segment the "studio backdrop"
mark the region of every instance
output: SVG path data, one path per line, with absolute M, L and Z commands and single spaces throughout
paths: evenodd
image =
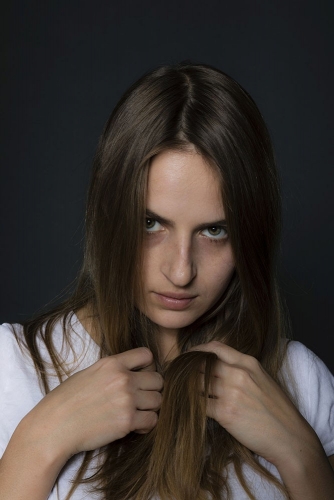
M 124 90 L 143 73 L 161 64 L 190 60 L 214 65 L 229 74 L 244 86 L 256 101 L 267 123 L 273 139 L 282 182 L 284 222 L 280 271 L 281 288 L 290 311 L 294 337 L 315 351 L 334 372 L 334 290 L 334 246 L 333 217 L 334 213 L 333 124 L 333 1 L 239 1 L 210 0 L 203 2 L 169 1 L 55 1 L 24 2 L 13 0 L 1 8 L 1 215 L 1 283 L 0 322 L 20 322 L 53 301 L 60 301 L 70 289 L 81 262 L 83 245 L 85 198 L 94 151 L 105 121 Z

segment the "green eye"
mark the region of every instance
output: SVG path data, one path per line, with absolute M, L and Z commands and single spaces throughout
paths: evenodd
M 145 222 L 146 226 L 146 229 L 152 229 L 154 226 L 156 222 L 155 220 L 150 218 L 146 218 Z
M 145 220 L 145 228 L 147 232 L 152 233 L 156 232 L 161 230 L 162 228 L 161 224 L 156 220 L 152 218 L 146 217 Z
M 211 226 L 213 227 L 209 227 L 203 231 L 203 234 L 208 237 L 214 240 L 222 240 L 227 238 L 228 234 L 226 228 L 222 226 Z
M 220 235 L 220 234 L 222 230 L 223 229 L 219 227 L 215 227 L 215 226 L 211 228 L 208 228 L 209 233 L 214 236 L 216 236 Z

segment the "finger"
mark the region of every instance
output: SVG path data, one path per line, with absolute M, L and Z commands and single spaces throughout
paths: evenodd
M 211 372 L 210 375 L 209 387 L 213 390 L 215 395 L 219 397 L 222 395 L 224 388 L 231 387 L 241 387 L 250 389 L 255 384 L 260 386 L 266 380 L 264 371 L 257 372 L 256 369 L 259 364 L 256 359 L 245 355 L 245 359 L 243 360 L 243 364 L 230 364 L 218 359 L 215 363 Z M 204 371 L 201 371 L 201 386 L 204 391 Z M 253 366 L 253 361 L 258 365 Z
M 143 372 L 155 372 L 156 370 L 156 365 L 154 361 L 152 363 L 148 365 L 143 367 L 144 368 L 140 368 L 140 371 Z
M 158 420 L 158 416 L 156 412 L 152 411 L 140 411 L 140 410 L 136 412 L 134 428 L 134 432 L 141 434 L 144 434 L 150 432 L 156 425 Z
M 217 399 L 211 398 L 207 400 L 206 409 L 206 416 L 212 418 L 217 421 L 218 419 L 218 408 Z
M 136 385 L 138 389 L 146 391 L 161 391 L 163 387 L 164 382 L 163 378 L 160 374 L 156 372 L 151 372 L 141 371 L 135 373 Z
M 222 380 L 214 376 L 212 376 L 209 381 L 208 388 L 208 396 L 215 399 L 219 397 L 223 394 L 223 385 Z M 199 389 L 202 395 L 204 394 L 205 390 L 205 379 L 204 375 L 201 375 L 200 378 Z
M 130 370 L 148 369 L 148 371 L 153 371 L 152 364 L 154 364 L 153 355 L 149 349 L 145 347 L 136 348 L 116 355 L 115 356 L 124 366 Z
M 135 403 L 138 410 L 154 411 L 158 411 L 160 409 L 162 401 L 162 396 L 160 392 L 156 391 L 138 391 L 136 395 Z
M 237 364 L 241 363 L 243 359 L 246 355 L 231 347 L 218 341 L 213 341 L 206 344 L 203 344 L 190 348 L 189 351 L 197 351 L 212 352 L 216 354 L 220 360 L 230 364 Z

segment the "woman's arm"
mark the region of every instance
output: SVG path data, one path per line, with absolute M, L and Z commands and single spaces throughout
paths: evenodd
M 300 450 L 299 456 L 288 456 L 279 463 L 275 464 L 285 485 L 288 489 L 291 500 L 332 500 L 334 497 L 334 474 L 333 469 L 319 441 L 312 449 L 306 447 Z
M 241 443 L 258 455 L 275 465 L 279 472 L 292 500 L 332 500 L 334 496 L 334 473 L 317 436 L 312 428 L 289 399 L 269 375 L 265 371 L 257 360 L 219 342 L 211 342 L 191 349 L 196 350 L 215 352 L 218 358 L 211 381 L 210 396 L 207 406 L 207 415 L 213 418 Z
M 61 469 L 64 464 L 64 460 L 62 456 L 56 456 L 52 450 L 48 449 L 47 440 L 44 441 L 43 431 L 39 432 L 37 436 L 34 436 L 29 425 L 29 420 L 23 419 L 14 433 L 0 462 L 0 498 L 4 500 L 23 500 L 29 498 L 36 500 L 46 500 L 48 497 Z
M 47 499 L 60 471 L 70 457 L 82 451 L 94 450 L 123 437 L 131 431 L 142 433 L 148 432 L 157 424 L 157 411 L 160 407 L 162 397 L 160 392 L 163 385 L 162 376 L 155 371 L 152 354 L 147 348 L 139 348 L 102 359 L 88 368 L 73 375 L 44 397 L 22 420 L 15 431 L 1 460 L 0 467 L 0 500 L 21 500 L 25 499 L 43 500 Z

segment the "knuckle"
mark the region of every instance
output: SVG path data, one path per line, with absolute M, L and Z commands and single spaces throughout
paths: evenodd
M 244 368 L 237 367 L 233 367 L 231 368 L 232 372 L 233 382 L 235 387 L 241 387 L 248 383 L 250 379 L 250 375 L 249 374 Z
M 117 375 L 116 380 L 118 387 L 123 390 L 128 391 L 129 388 L 131 384 L 131 377 L 130 373 L 126 372 L 119 372 Z
M 157 380 L 157 384 L 158 384 L 160 389 L 162 389 L 164 384 L 164 380 L 163 376 L 159 373 L 158 372 L 154 372 L 155 376 Z
M 162 401 L 162 394 L 160 392 L 156 392 L 155 397 L 154 407 L 157 409 L 159 409 L 161 407 Z
M 106 369 L 109 371 L 116 371 L 120 369 L 120 364 L 116 356 L 112 355 L 114 356 L 109 356 L 101 359 L 101 367 Z
M 150 429 L 156 426 L 158 420 L 158 416 L 156 412 L 152 411 L 148 412 L 147 413 L 145 419 L 146 420 L 145 423 L 147 427 L 148 428 Z
M 122 396 L 122 405 L 124 409 L 125 413 L 130 415 L 133 411 L 134 406 L 133 399 L 132 395 L 128 392 L 124 392 L 124 393 Z
M 134 430 L 135 428 L 133 412 L 125 412 L 122 418 L 122 425 L 124 434 L 126 434 Z
M 133 394 L 133 388 L 131 373 L 124 371 L 118 371 L 115 373 L 109 373 L 104 382 L 104 387 L 108 393 L 112 394 L 119 398 L 126 403 L 126 401 L 124 398 L 128 397 L 131 398 Z
M 158 421 L 158 416 L 156 412 L 152 411 L 141 412 L 140 420 L 138 421 L 137 422 L 137 426 L 134 421 L 131 430 L 143 434 L 150 432 L 156 425 Z
M 95 371 L 98 375 L 100 378 L 101 376 L 103 380 L 110 380 L 110 377 L 116 374 L 120 371 L 120 367 L 118 361 L 112 356 L 108 357 L 106 357 L 102 358 L 95 363 Z
M 214 347 L 220 348 L 223 345 L 222 342 L 221 342 L 217 340 L 214 340 L 209 343 Z
M 136 409 L 135 408 L 133 397 L 128 393 L 124 393 L 121 398 L 120 403 L 121 412 L 124 417 L 128 422 L 130 425 L 132 421 L 133 420 Z
M 153 354 L 149 348 L 145 347 L 139 347 L 138 350 L 140 351 L 147 361 L 148 362 L 153 362 Z
M 247 365 L 249 369 L 253 371 L 257 371 L 260 367 L 260 363 L 255 357 L 248 355 L 246 359 L 247 359 Z

